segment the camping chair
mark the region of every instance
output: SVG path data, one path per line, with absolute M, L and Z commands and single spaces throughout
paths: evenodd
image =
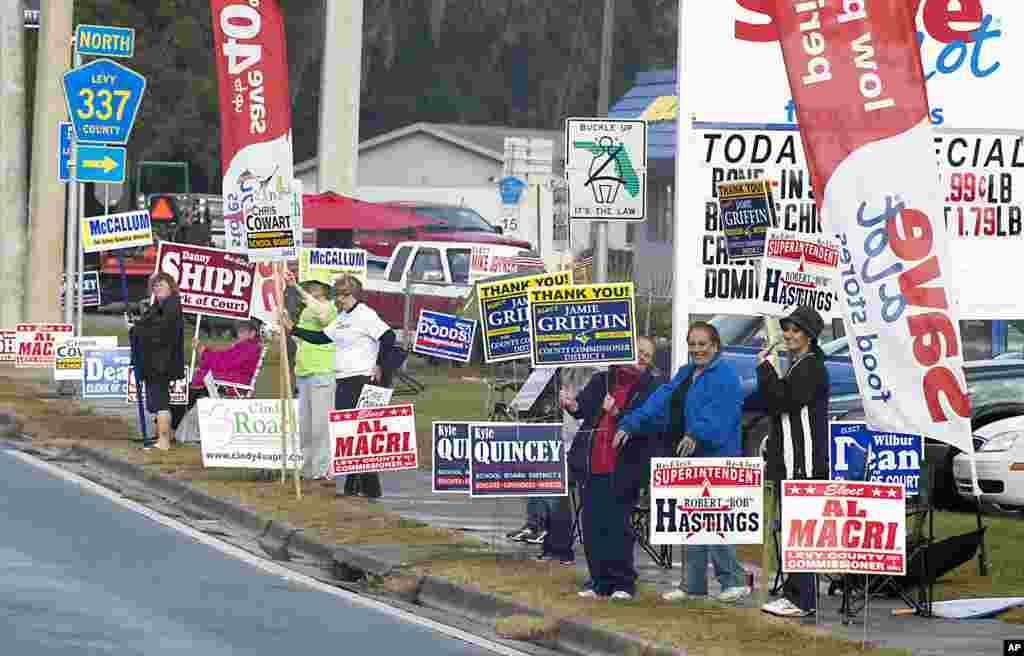
M 217 380 L 212 377 L 212 372 L 208 372 L 203 381 L 210 397 L 216 399 L 222 398 L 229 399 L 246 399 L 251 398 L 255 390 L 254 386 L 265 360 L 267 349 L 266 342 L 261 342 L 261 352 L 255 370 L 248 384 Z

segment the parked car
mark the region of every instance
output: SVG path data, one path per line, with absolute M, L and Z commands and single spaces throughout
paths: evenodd
M 978 483 L 981 493 L 980 498 L 975 498 L 971 478 L 970 455 L 961 453 L 953 458 L 953 474 L 957 491 L 966 501 L 1006 511 L 1024 511 L 1024 414 L 1018 414 L 988 424 L 975 431 L 975 437 L 981 440 L 974 456 L 977 469 Z M 1019 392 L 1024 393 L 1023 382 Z

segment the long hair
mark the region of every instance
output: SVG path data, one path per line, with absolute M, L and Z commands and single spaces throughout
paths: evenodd
M 152 275 L 149 280 L 149 288 L 151 292 L 157 282 L 166 282 L 171 290 L 171 294 L 175 296 L 179 294 L 179 289 L 174 278 L 165 272 L 161 271 L 162 272 L 157 272 Z

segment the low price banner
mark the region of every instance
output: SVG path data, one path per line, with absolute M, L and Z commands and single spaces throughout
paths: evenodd
M 653 458 L 651 462 L 651 528 L 650 539 L 652 544 L 675 545 L 761 544 L 763 524 L 763 460 L 759 458 Z
M 116 399 L 123 400 L 127 394 L 129 370 L 131 366 L 131 349 L 127 347 L 120 347 L 112 349 L 83 350 L 84 368 L 82 383 L 82 400 Z
M 528 294 L 530 289 L 572 285 L 571 272 L 563 271 L 550 274 L 523 277 L 492 282 L 477 282 L 476 292 L 480 310 L 485 362 L 492 363 L 530 357 L 530 336 L 528 306 Z
M 470 493 L 469 422 L 449 422 L 433 421 L 432 426 L 432 450 L 433 454 L 432 475 L 432 493 L 455 493 L 466 494 Z
M 918 495 L 920 491 L 921 465 L 924 455 L 924 441 L 920 435 L 873 431 L 868 429 L 866 424 L 859 422 L 830 422 L 830 475 L 833 480 L 868 481 L 902 484 L 908 497 Z
M 0 330 L 0 362 L 7 363 L 16 363 L 18 350 L 17 345 L 17 332 L 14 330 Z
M 99 271 L 85 271 L 82 275 L 82 289 L 81 293 L 82 303 L 82 307 L 95 307 L 101 304 L 99 280 Z M 62 274 L 59 296 L 61 307 L 63 307 L 65 302 L 66 286 L 66 274 Z M 77 307 L 79 295 L 79 288 L 77 276 L 74 283 L 73 299 L 73 306 Z
M 60 338 L 74 334 L 74 327 L 70 324 L 17 324 L 15 329 L 17 350 L 16 363 L 17 368 L 53 368 L 56 358 L 56 347 Z
M 180 291 L 182 311 L 230 319 L 244 320 L 250 317 L 255 276 L 254 265 L 246 261 L 240 256 L 218 249 L 162 241 L 159 245 L 156 270 L 169 274 L 176 282 Z
M 904 575 L 906 571 L 905 493 L 902 485 L 886 483 L 864 483 L 798 480 L 785 480 L 782 485 L 782 571 L 788 573 L 801 572 Z
M 766 232 L 766 248 L 760 263 L 760 294 L 757 312 L 770 316 L 781 316 L 789 313 L 794 307 L 801 305 L 813 307 L 827 320 L 839 317 L 839 303 L 834 287 L 838 272 L 839 250 L 836 241 L 819 235 L 811 236 L 785 230 L 771 229 Z
M 331 411 L 329 416 L 330 432 L 333 448 L 333 455 L 331 471 L 334 476 L 359 473 L 397 471 L 418 468 L 414 409 L 412 403 L 382 407 Z
M 197 400 L 197 407 L 203 463 L 204 467 L 258 469 L 281 469 L 282 455 L 281 400 L 227 399 L 202 398 Z M 289 467 L 302 467 L 303 461 L 298 433 L 295 426 L 284 426 L 287 437 L 285 451 Z M 294 416 L 298 414 L 298 401 L 292 400 Z
M 563 425 L 551 423 L 474 423 L 470 425 L 471 496 L 491 497 L 565 496 L 568 490 L 567 463 L 562 435 Z
M 528 303 L 531 353 L 532 366 L 570 367 L 636 363 L 637 358 L 634 288 L 632 283 L 613 283 L 531 290 Z
M 191 380 L 191 369 L 189 365 L 185 365 L 185 376 L 181 379 L 172 382 L 170 389 L 170 405 L 188 405 L 188 399 L 189 389 L 188 385 Z M 126 402 L 131 403 L 137 403 L 138 387 L 135 378 L 134 367 L 130 367 L 129 373 Z
M 776 222 L 774 205 L 768 180 L 759 179 L 750 181 L 737 181 L 719 182 L 717 186 L 720 219 L 725 237 L 728 259 L 734 260 L 758 258 L 764 255 L 767 232 Z
M 76 337 L 72 334 L 58 338 L 54 366 L 54 380 L 71 381 L 82 381 L 84 374 L 84 351 L 90 350 L 113 349 L 117 348 L 117 336 Z
M 466 363 L 470 362 L 477 324 L 475 320 L 464 319 L 453 315 L 421 309 L 417 324 L 413 350 L 417 354 Z
M 147 209 L 97 217 L 82 217 L 81 224 L 83 249 L 85 253 L 95 253 L 149 245 L 153 243 L 151 218 Z
M 302 247 L 299 252 L 299 281 L 316 280 L 332 286 L 336 276 L 345 273 L 353 275 L 365 285 L 368 276 L 367 251 L 359 249 L 323 248 L 314 248 Z

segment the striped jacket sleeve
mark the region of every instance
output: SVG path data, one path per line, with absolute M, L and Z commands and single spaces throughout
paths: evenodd
M 815 436 L 813 407 L 825 376 L 824 365 L 817 357 L 810 357 L 797 365 L 784 377 L 779 377 L 773 366 L 766 362 L 757 367 L 758 393 L 771 414 L 777 415 L 781 428 L 782 454 L 787 477 L 796 478 L 811 478 L 816 470 L 815 462 L 820 460 L 824 454 L 815 452 L 822 448 Z

